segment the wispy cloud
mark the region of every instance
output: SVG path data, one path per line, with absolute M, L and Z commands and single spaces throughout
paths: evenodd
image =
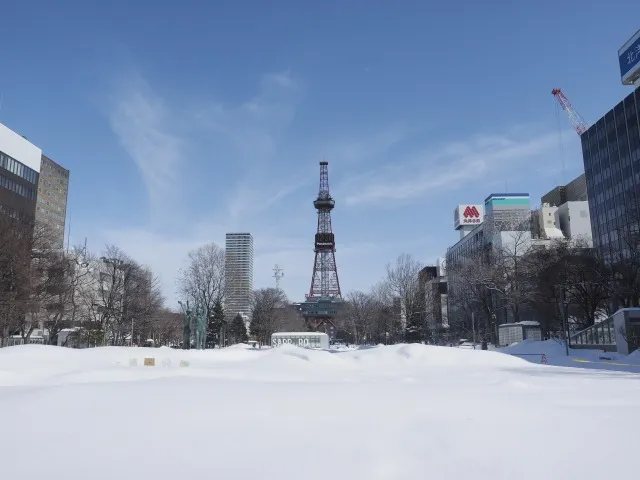
M 279 137 L 290 124 L 295 115 L 297 101 L 301 89 L 289 71 L 284 72 L 265 74 L 260 81 L 258 92 L 248 100 L 236 106 L 231 106 L 218 102 L 205 103 L 205 107 L 200 107 L 196 113 L 196 117 L 212 132 L 231 144 L 235 150 L 239 160 L 251 163 L 273 157 L 277 150 Z
M 265 74 L 257 83 L 258 89 L 254 95 L 236 105 L 198 99 L 199 108 L 195 114 L 193 108 L 186 107 L 178 111 L 156 93 L 140 75 L 130 76 L 119 82 L 111 100 L 109 112 L 110 124 L 120 143 L 139 170 L 153 206 L 166 205 L 172 196 L 183 197 L 179 180 L 181 170 L 193 151 L 225 151 L 225 161 L 237 170 L 228 176 L 222 190 L 217 193 L 225 202 L 218 202 L 215 210 L 179 210 L 175 213 L 184 223 L 184 228 L 168 230 L 164 224 L 133 229 L 121 228 L 104 229 L 96 236 L 102 241 L 117 244 L 139 261 L 149 265 L 160 275 L 165 296 L 173 303 L 175 298 L 175 279 L 189 251 L 212 241 L 224 247 L 224 234 L 238 228 L 247 229 L 264 241 L 258 242 L 257 258 L 267 253 L 260 247 L 277 229 L 272 218 L 263 213 L 315 179 L 300 171 L 290 172 L 290 165 L 273 161 L 283 149 L 282 138 L 294 117 L 301 88 L 289 72 Z M 275 245 L 289 253 L 302 252 L 302 242 L 284 242 L 284 232 Z M 195 129 L 189 132 L 179 126 L 186 123 Z M 265 272 L 255 276 L 264 281 Z
M 498 168 L 517 164 L 547 152 L 557 146 L 557 134 L 544 134 L 534 137 L 523 138 L 507 135 L 475 136 L 470 141 L 449 143 L 434 151 L 426 151 L 403 158 L 386 167 L 365 172 L 349 179 L 341 188 L 345 191 L 354 192 L 346 194 L 346 204 L 351 206 L 417 199 L 445 189 L 458 188 L 470 182 L 476 182 L 489 175 Z
M 139 75 L 132 75 L 120 81 L 114 94 L 108 111 L 110 124 L 120 143 L 137 167 L 147 190 L 152 206 L 168 203 L 177 172 L 184 161 L 185 142 L 171 128 L 170 121 L 172 116 L 162 99 L 154 92 L 146 81 Z
M 324 151 L 328 161 L 332 163 L 349 164 L 376 160 L 405 139 L 409 133 L 408 129 L 399 127 L 391 127 L 366 136 L 357 137 L 357 136 L 342 139 L 335 142 L 326 144 L 321 147 Z

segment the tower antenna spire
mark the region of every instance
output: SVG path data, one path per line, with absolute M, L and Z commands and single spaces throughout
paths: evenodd
M 318 195 L 313 204 L 317 212 L 317 231 L 315 235 L 314 248 L 315 256 L 309 292 L 306 296 L 306 300 L 302 305 L 302 312 L 309 329 L 315 331 L 324 326 L 324 330 L 336 331 L 332 321 L 343 303 L 335 257 L 336 246 L 335 237 L 332 231 L 331 212 L 335 206 L 335 202 L 330 193 L 328 175 L 328 161 L 320 161 L 320 177 Z
M 282 268 L 277 264 L 276 264 L 273 269 L 274 273 L 273 276 L 275 280 L 276 288 L 276 290 L 280 290 L 280 281 L 283 276 L 284 276 L 284 272 Z

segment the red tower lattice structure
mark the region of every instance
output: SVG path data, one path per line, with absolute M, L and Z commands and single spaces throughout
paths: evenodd
M 552 91 L 552 95 L 556 98 L 562 108 L 567 114 L 574 128 L 578 134 L 580 136 L 587 131 L 588 127 L 587 123 L 586 123 L 572 106 L 569 100 L 559 88 L 554 88 Z
M 308 299 L 331 297 L 341 299 L 341 294 L 335 257 L 335 238 L 332 231 L 331 212 L 335 206 L 335 202 L 330 194 L 328 176 L 328 162 L 322 161 L 320 165 L 320 181 L 318 197 L 313 203 L 318 215 L 317 231 L 314 244 L 315 258 L 311 283 Z

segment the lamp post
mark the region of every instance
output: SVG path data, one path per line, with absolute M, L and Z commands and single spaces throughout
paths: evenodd
M 475 319 L 475 312 L 472 311 L 471 315 L 472 329 L 472 334 L 473 348 L 475 351 L 476 347 L 476 338 Z
M 567 297 L 566 290 L 565 286 L 558 286 L 559 291 L 560 295 L 560 301 L 562 309 L 562 325 L 566 356 L 570 356 L 569 349 L 570 335 L 568 313 L 569 301 Z

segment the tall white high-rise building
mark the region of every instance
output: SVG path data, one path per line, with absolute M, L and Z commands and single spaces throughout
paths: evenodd
M 226 233 L 225 258 L 225 316 L 230 320 L 239 313 L 248 321 L 251 314 L 251 299 L 253 288 L 253 236 L 249 233 Z

